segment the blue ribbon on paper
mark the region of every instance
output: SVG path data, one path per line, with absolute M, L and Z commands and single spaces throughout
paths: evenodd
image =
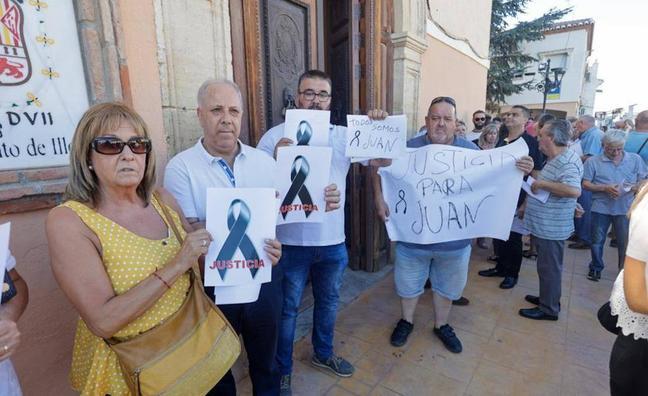
M 217 261 L 233 260 L 232 259 L 237 249 L 241 252 L 245 260 L 259 260 L 258 254 L 252 242 L 246 232 L 251 220 L 251 215 L 250 210 L 246 203 L 240 199 L 234 199 L 229 207 L 227 215 L 227 225 L 230 232 L 227 237 L 217 257 Z M 221 277 L 224 280 L 227 268 L 217 269 Z M 259 268 L 249 268 L 252 276 L 254 278 Z M 236 205 L 240 206 L 238 218 L 234 214 L 234 209 Z
M 308 175 L 310 168 L 308 161 L 301 155 L 294 158 L 291 170 L 291 179 L 292 183 L 281 205 L 283 206 L 292 204 L 296 197 L 298 196 L 303 206 L 304 205 L 312 205 L 313 203 L 309 191 L 305 185 L 305 181 Z M 312 212 L 311 208 L 304 211 L 307 218 Z M 282 215 L 285 220 L 288 212 L 283 212 Z M 298 169 L 297 167 L 297 163 L 301 161 Z
M 296 136 L 297 138 L 297 145 L 308 145 L 313 133 L 312 128 L 309 122 L 303 119 L 299 124 Z

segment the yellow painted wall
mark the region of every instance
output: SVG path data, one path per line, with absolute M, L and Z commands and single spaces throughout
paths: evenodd
M 451 96 L 457 101 L 457 116 L 466 122 L 469 131 L 472 127 L 471 119 L 473 111 L 485 108 L 485 100 L 487 69 L 482 65 L 466 55 L 428 35 L 427 40 L 428 47 L 422 56 L 421 73 L 419 92 L 419 125 L 423 125 L 425 116 L 430 103 L 433 98 L 439 96 Z

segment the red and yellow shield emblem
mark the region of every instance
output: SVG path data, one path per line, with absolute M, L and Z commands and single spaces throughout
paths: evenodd
M 10 86 L 23 84 L 28 81 L 31 76 L 31 65 L 28 53 L 23 30 L 24 20 L 23 11 L 18 1 L 14 0 L 0 0 L 0 86 Z

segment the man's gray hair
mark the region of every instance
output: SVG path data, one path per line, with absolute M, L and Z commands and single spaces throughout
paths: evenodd
M 238 85 L 234 82 L 230 80 L 226 79 L 215 79 L 211 78 L 203 82 L 200 87 L 197 94 L 197 104 L 199 108 L 202 104 L 202 102 L 210 87 L 216 85 L 227 85 L 233 88 L 239 96 L 241 107 L 243 107 L 243 100 L 241 91 Z
M 545 126 L 548 130 L 548 131 L 551 136 L 553 141 L 556 146 L 567 146 L 570 141 L 571 135 L 571 125 L 568 120 L 560 119 L 555 119 L 547 122 Z
M 626 134 L 623 130 L 617 129 L 611 129 L 604 133 L 602 140 L 603 145 L 609 144 L 616 145 L 621 145 L 625 144 L 626 138 Z
M 595 125 L 595 119 L 593 116 L 589 115 L 584 115 L 580 117 L 580 121 L 584 123 L 588 126 L 591 127 Z

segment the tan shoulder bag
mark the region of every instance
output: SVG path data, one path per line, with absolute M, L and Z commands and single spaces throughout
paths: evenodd
M 240 341 L 235 331 L 211 299 L 204 292 L 197 264 L 190 271 L 190 285 L 186 298 L 177 312 L 155 327 L 133 338 L 123 341 L 116 340 L 112 338 L 105 341 L 118 357 L 124 378 L 133 395 L 179 395 L 206 394 L 225 374 L 233 365 L 240 353 Z M 174 221 L 157 192 L 153 194 L 158 201 L 167 221 L 179 242 L 183 242 Z

